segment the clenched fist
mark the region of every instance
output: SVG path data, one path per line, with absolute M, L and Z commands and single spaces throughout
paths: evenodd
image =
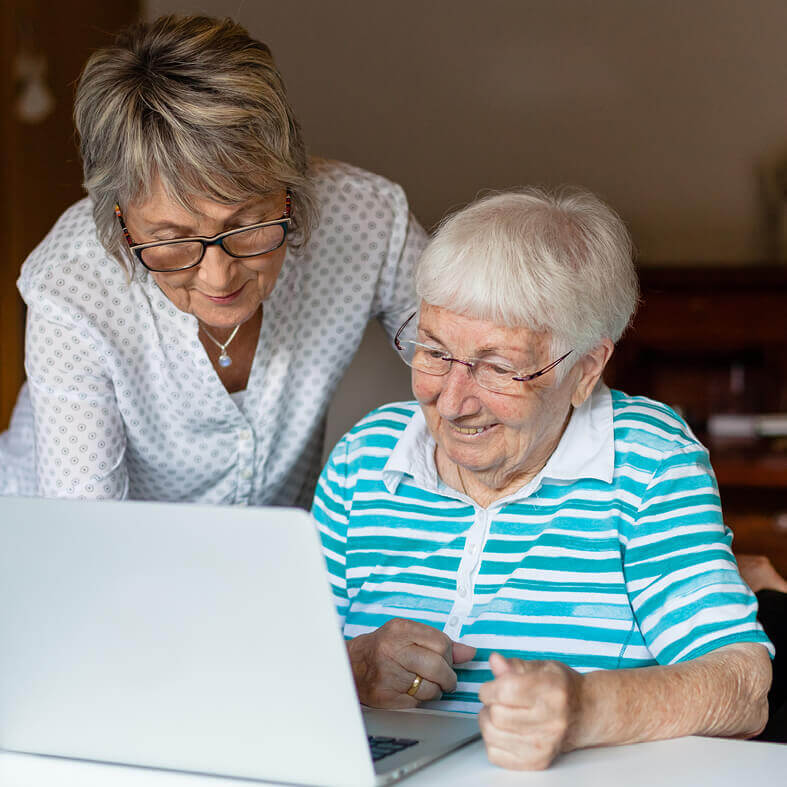
M 482 685 L 478 695 L 484 706 L 479 717 L 480 726 L 490 762 L 505 768 L 524 770 L 539 770 L 547 768 L 559 753 L 574 748 L 571 743 L 571 734 L 579 716 L 581 675 L 558 661 L 527 661 L 513 658 L 509 659 L 493 652 L 489 662 L 495 679 Z

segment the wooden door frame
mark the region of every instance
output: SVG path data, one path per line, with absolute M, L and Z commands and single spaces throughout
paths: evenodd
M 81 0 L 80 4 L 50 3 L 45 0 L 1 0 L 0 5 L 0 99 L 3 110 L 0 120 L 0 431 L 6 428 L 20 387 L 24 379 L 24 305 L 16 289 L 16 282 L 23 260 L 43 237 L 63 210 L 84 195 L 81 186 L 82 176 L 71 117 L 75 84 L 84 61 L 94 49 L 111 43 L 112 32 L 140 18 L 140 0 L 127 0 L 121 5 L 108 4 L 99 0 Z M 48 66 L 45 80 L 54 95 L 55 103 L 52 112 L 40 123 L 24 126 L 16 115 L 15 59 L 22 46 L 46 57 Z
M 10 4 L 3 3 L 0 13 L 0 103 L 5 110 L 0 116 L 0 240 L 3 257 L 0 263 L 0 431 L 6 427 L 19 389 L 24 378 L 23 357 L 24 333 L 24 306 L 16 287 L 19 242 L 16 217 L 19 208 L 13 197 L 18 187 L 18 169 L 14 161 L 13 151 L 17 150 L 17 127 L 12 110 L 15 98 L 13 61 L 15 49 L 14 34 L 14 17 Z

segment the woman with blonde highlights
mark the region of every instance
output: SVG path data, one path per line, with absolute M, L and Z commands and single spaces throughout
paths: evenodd
M 18 459 L 21 434 L 31 428 L 35 441 L 11 473 L 0 473 L 0 492 L 100 498 L 139 498 L 245 504 L 307 504 L 317 476 L 326 406 L 358 346 L 369 317 L 378 317 L 391 335 L 413 305 L 412 268 L 426 240 L 399 186 L 346 164 L 310 159 L 270 50 L 231 20 L 169 16 L 134 26 L 88 60 L 78 84 L 74 111 L 88 197 L 67 210 L 23 266 L 18 285 L 28 307 L 26 350 L 27 386 L 20 395 L 12 433 L 0 441 Z

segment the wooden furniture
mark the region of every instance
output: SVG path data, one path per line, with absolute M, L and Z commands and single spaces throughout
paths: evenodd
M 140 0 L 114 4 L 101 3 L 96 0 L 83 0 L 78 4 L 45 2 L 41 0 L 6 0 L 0 4 L 0 97 L 4 111 L 0 115 L 0 296 L 0 431 L 6 427 L 23 378 L 24 307 L 15 285 L 22 262 L 67 206 L 82 197 L 82 176 L 71 116 L 74 86 L 83 65 L 92 50 L 111 42 L 111 33 L 139 18 Z M 36 105 L 42 110 L 39 116 L 34 112 Z
M 764 413 L 787 412 L 787 266 L 691 267 L 668 266 L 641 267 L 642 302 L 632 327 L 619 344 L 606 376 L 609 384 L 633 394 L 643 394 L 667 403 L 679 410 L 709 449 L 718 480 L 727 522 L 735 532 L 735 551 L 767 554 L 781 572 L 787 576 L 787 439 L 721 441 L 712 437 L 706 430 L 711 413 Z

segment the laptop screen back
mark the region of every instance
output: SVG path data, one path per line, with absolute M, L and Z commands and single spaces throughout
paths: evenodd
M 348 783 L 348 773 L 361 785 L 374 782 L 364 729 L 314 525 L 308 514 L 296 509 L 253 509 L 173 504 L 0 498 L 0 747 L 14 750 L 246 777 L 319 784 Z

